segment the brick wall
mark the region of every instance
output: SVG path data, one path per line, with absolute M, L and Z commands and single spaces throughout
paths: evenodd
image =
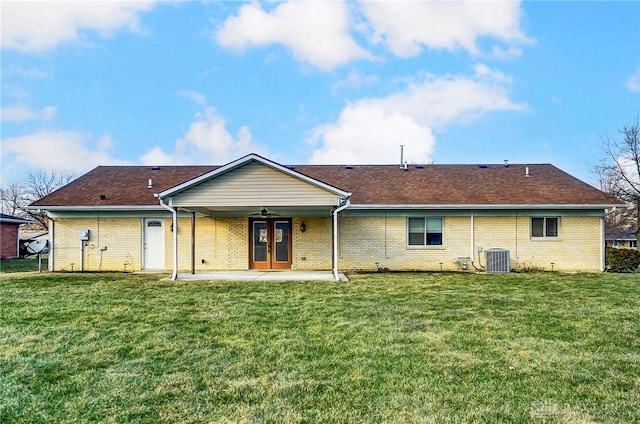
M 56 219 L 54 226 L 55 241 L 54 248 L 54 271 L 79 271 L 82 263 L 85 271 L 133 271 L 141 269 L 142 225 L 142 220 L 138 218 L 104 218 L 88 218 Z M 86 229 L 90 230 L 90 240 L 80 242 L 79 232 Z M 81 257 L 81 246 L 84 251 Z M 101 251 L 100 246 L 107 249 Z
M 293 220 L 293 237 L 292 250 L 293 254 L 292 269 L 305 270 L 330 270 L 332 267 L 332 220 L 328 217 L 321 218 L 297 218 Z M 305 227 L 305 232 L 300 232 L 300 226 L 304 221 Z
M 374 270 L 380 267 L 392 270 L 459 270 L 458 265 L 452 261 L 459 257 L 472 257 L 476 265 L 485 263 L 483 252 L 478 258 L 477 247 L 509 249 L 511 267 L 520 270 L 525 269 L 596 272 L 600 270 L 600 217 L 561 217 L 559 238 L 553 239 L 531 239 L 530 234 L 530 217 L 475 217 L 473 233 L 474 242 L 472 247 L 471 217 L 444 217 L 443 246 L 433 247 L 407 247 L 407 225 L 405 217 L 341 217 L 339 226 L 340 268 L 344 270 Z
M 559 235 L 557 239 L 536 240 L 530 238 L 530 216 L 475 217 L 472 236 L 471 217 L 445 216 L 443 223 L 443 246 L 431 247 L 407 247 L 407 222 L 405 217 L 343 217 L 339 219 L 339 267 L 343 270 L 375 270 L 379 267 L 395 270 L 459 270 L 458 265 L 452 261 L 459 257 L 472 257 L 477 265 L 484 264 L 484 252 L 478 257 L 477 247 L 509 249 L 512 269 L 533 268 L 551 270 L 564 271 L 600 271 L 600 217 L 560 217 Z M 82 243 L 84 270 L 123 271 L 141 270 L 142 264 L 142 218 L 92 218 L 88 219 L 55 219 L 54 271 L 79 271 L 81 261 L 79 231 L 85 228 L 91 230 L 91 239 Z M 248 266 L 249 244 L 248 218 L 225 218 L 197 217 L 196 223 L 195 271 L 218 270 L 246 270 Z M 330 217 L 318 218 L 293 218 L 292 249 L 292 268 L 303 270 L 329 270 L 332 266 L 332 221 Z M 179 219 L 178 228 L 179 270 L 183 272 L 191 270 L 191 217 Z M 172 270 L 172 243 L 171 218 L 163 219 L 165 232 L 165 269 Z M 307 226 L 304 233 L 299 230 L 302 222 Z
M 0 257 L 5 258 L 14 258 L 18 256 L 18 229 L 19 225 L 10 223 L 4 223 L 4 222 L 0 224 Z

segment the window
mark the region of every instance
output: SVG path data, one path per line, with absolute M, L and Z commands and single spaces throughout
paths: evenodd
M 531 218 L 531 238 L 554 238 L 558 237 L 558 229 L 559 219 L 556 217 L 546 217 L 542 218 Z
M 443 218 L 408 218 L 408 246 L 442 246 L 443 242 Z

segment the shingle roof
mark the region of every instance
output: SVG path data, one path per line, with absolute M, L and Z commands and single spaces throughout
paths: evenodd
M 621 205 L 620 201 L 609 195 L 549 164 L 515 165 L 505 166 L 501 164 L 484 166 L 470 165 L 409 165 L 406 171 L 397 165 L 299 165 L 287 167 L 307 176 L 352 193 L 351 205 L 470 205 L 512 205 L 516 206 L 537 205 L 583 205 L 588 206 Z M 46 197 L 33 203 L 32 207 L 62 206 L 75 207 L 110 206 L 157 206 L 158 200 L 153 193 L 158 193 L 218 168 L 218 166 L 163 166 L 156 170 L 145 166 L 100 166 Z M 153 181 L 153 188 L 147 188 L 149 178 Z M 530 177 L 524 176 L 528 167 Z
M 352 204 L 427 205 L 587 205 L 620 204 L 620 201 L 580 180 L 549 164 L 537 164 L 535 165 L 482 165 L 440 165 L 408 166 L 406 172 L 397 165 L 337 166 L 298 166 L 295 170 L 353 193 Z M 528 168 L 530 177 L 524 176 Z
M 163 166 L 159 167 L 141 166 L 99 166 L 47 196 L 31 204 L 32 207 L 61 206 L 156 206 L 160 203 L 154 194 L 215 169 L 215 166 Z M 148 188 L 149 179 L 152 179 L 152 188 Z M 102 194 L 105 199 L 100 199 Z

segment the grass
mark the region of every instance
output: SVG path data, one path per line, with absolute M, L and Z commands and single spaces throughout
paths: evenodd
M 0 273 L 30 272 L 32 271 L 37 272 L 39 269 L 39 264 L 38 260 L 37 255 L 24 258 L 18 258 L 6 260 L 0 260 Z M 47 262 L 48 254 L 43 254 L 41 260 L 41 267 L 42 271 L 46 271 L 48 266 Z
M 629 423 L 640 421 L 640 282 L 633 274 L 601 275 L 526 274 L 486 275 L 436 273 L 351 275 L 348 283 L 318 282 L 161 282 L 158 275 L 78 274 L 3 274 L 0 278 L 0 423 L 138 422 L 143 423 L 304 423 L 469 423 Z

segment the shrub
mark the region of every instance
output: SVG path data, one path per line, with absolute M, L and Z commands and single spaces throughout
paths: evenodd
M 607 248 L 606 253 L 607 270 L 615 272 L 633 272 L 640 267 L 640 251 L 628 249 Z

